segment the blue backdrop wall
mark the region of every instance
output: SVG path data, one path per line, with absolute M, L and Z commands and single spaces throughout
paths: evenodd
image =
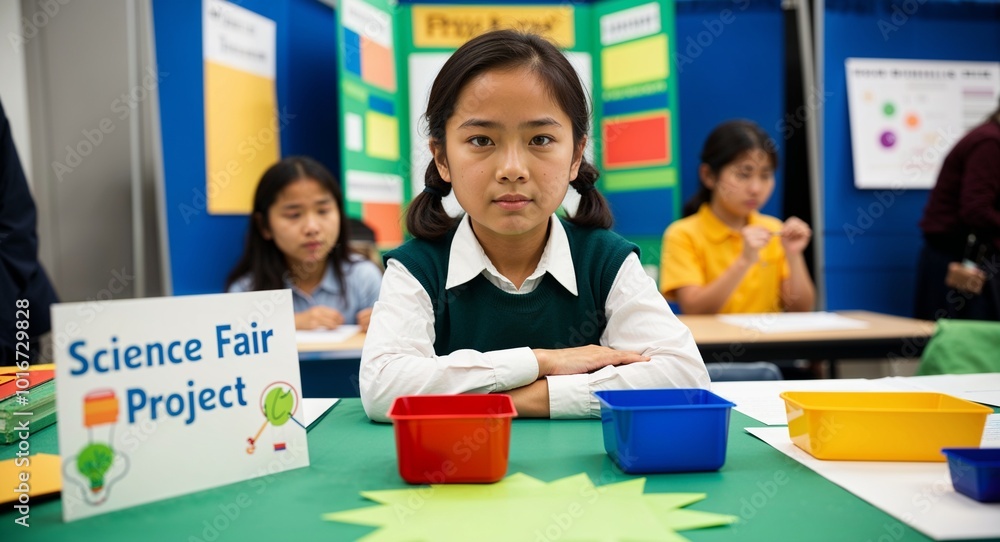
M 205 210 L 204 112 L 201 34 L 201 1 L 154 0 L 153 9 L 158 67 L 162 74 L 160 100 L 165 182 L 165 200 L 172 293 L 181 295 L 221 291 L 225 276 L 242 251 L 247 224 L 247 217 L 209 215 Z M 783 106 L 783 30 L 780 0 L 678 0 L 676 30 L 678 49 L 672 56 L 679 74 L 682 193 L 684 200 L 696 192 L 698 156 L 704 138 L 714 125 L 729 118 L 742 117 L 755 120 L 779 138 Z M 277 104 L 286 121 L 280 133 L 281 155 L 306 154 L 316 157 L 334 171 L 339 171 L 335 23 L 333 10 L 316 0 L 246 0 L 238 4 L 277 22 Z M 619 228 L 648 231 L 643 222 L 663 223 L 666 210 L 645 198 L 627 199 L 618 202 Z M 764 212 L 780 214 L 780 186 Z
M 245 216 L 209 215 L 205 209 L 206 169 L 205 157 L 201 1 L 153 0 L 153 15 L 157 66 L 161 76 L 159 90 L 164 171 L 164 211 L 166 215 L 172 295 L 222 292 L 225 277 L 242 252 L 248 220 Z M 339 170 L 336 88 L 335 20 L 332 9 L 315 0 L 245 0 L 238 5 L 276 21 L 276 84 L 278 107 L 285 123 L 280 132 L 281 155 L 310 154 L 335 172 Z
M 697 173 L 701 148 L 709 132 L 719 123 L 733 118 L 745 118 L 755 121 L 771 134 L 781 149 L 784 108 L 785 58 L 783 14 L 778 0 L 734 0 L 704 1 L 678 1 L 676 23 L 677 50 L 674 56 L 674 68 L 679 72 L 682 194 L 686 200 L 696 193 L 700 184 Z M 784 173 L 778 168 L 774 195 L 761 211 L 778 217 L 781 213 Z M 790 182 L 808 182 L 799 179 Z
M 891 20 L 893 0 L 826 0 L 819 3 L 824 11 L 823 44 L 825 55 L 821 74 L 825 82 L 822 187 L 825 222 L 813 227 L 825 240 L 826 293 L 830 309 L 860 308 L 908 315 L 912 306 L 913 267 L 921 240 L 916 225 L 927 197 L 927 190 L 890 193 L 854 189 L 843 61 L 849 57 L 905 58 L 1000 61 L 1000 3 L 950 0 L 911 0 L 902 4 L 916 8 L 902 25 L 885 35 L 878 21 Z M 731 118 L 748 118 L 762 124 L 783 148 L 788 127 L 785 123 L 784 20 L 779 0 L 677 0 L 676 43 L 672 65 L 679 75 L 680 155 L 683 199 L 697 191 L 698 153 L 707 134 L 718 123 Z M 222 290 L 224 277 L 242 250 L 247 223 L 246 217 L 208 215 L 205 211 L 204 122 L 200 1 L 153 0 L 158 68 L 161 72 L 160 99 L 171 279 L 174 294 L 217 292 Z M 288 120 L 281 132 L 281 155 L 309 154 L 339 172 L 335 24 L 333 10 L 317 0 L 245 0 L 239 4 L 277 22 L 277 104 Z M 618 202 L 619 224 L 632 228 L 645 220 L 662 221 L 664 211 L 643 200 Z M 763 212 L 781 217 L 783 183 L 805 183 L 805 179 L 787 179 L 779 168 L 777 189 Z M 864 234 L 850 236 L 844 231 L 847 224 L 862 227 Z
M 917 225 L 928 196 L 929 190 L 861 190 L 854 187 L 844 60 L 850 57 L 985 61 L 1000 61 L 1000 4 L 994 2 L 940 1 L 859 1 L 827 0 L 825 6 L 823 35 L 825 55 L 822 75 L 825 81 L 824 124 L 822 130 L 824 161 L 822 198 L 826 217 L 821 231 L 825 241 L 825 271 L 828 309 L 865 309 L 907 316 L 912 314 L 915 277 L 914 268 L 922 241 Z

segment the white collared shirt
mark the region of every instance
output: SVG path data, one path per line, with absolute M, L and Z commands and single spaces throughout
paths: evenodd
M 538 379 L 539 365 L 530 347 L 485 352 L 459 350 L 443 356 L 435 355 L 434 315 L 431 299 L 420 282 L 395 258 L 388 263 L 363 350 L 360 373 L 361 399 L 370 419 L 388 422 L 387 413 L 395 397 L 406 395 L 481 393 L 499 392 L 526 386 Z M 650 357 L 651 361 L 606 367 L 589 374 L 548 376 L 550 418 L 600 417 L 600 405 L 592 392 L 609 389 L 666 388 L 687 387 L 708 388 L 710 382 L 702 358 L 687 327 L 677 319 L 634 253 L 629 254 L 619 270 L 605 304 L 607 323 L 599 344 L 618 350 L 638 352 Z M 552 215 L 550 233 L 537 268 L 519 288 L 498 272 L 477 241 L 467 217 L 462 220 L 451 244 L 446 289 L 466 283 L 481 274 L 502 291 L 519 295 L 532 292 L 547 272 L 572 294 L 577 295 L 576 275 L 563 223 Z

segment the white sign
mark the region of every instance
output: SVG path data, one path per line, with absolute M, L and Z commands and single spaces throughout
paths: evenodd
M 204 59 L 236 69 L 271 79 L 275 79 L 276 63 L 276 25 L 274 21 L 234 4 L 220 0 L 203 0 L 203 53 Z
M 392 48 L 393 43 L 392 22 L 389 14 L 359 0 L 343 0 L 341 8 L 341 19 L 343 26 L 387 48 Z
M 983 122 L 996 107 L 1000 90 L 1000 63 L 848 58 L 846 62 L 846 71 L 855 186 L 864 189 L 926 189 L 934 186 L 940 167 L 951 148 L 969 129 Z
M 659 33 L 661 29 L 660 3 L 653 2 L 613 13 L 600 17 L 600 36 L 602 45 L 607 46 Z
M 72 337 L 55 349 L 59 449 L 62 460 L 64 519 L 70 521 L 268 474 L 309 465 L 291 296 L 291 290 L 53 305 L 53 329 Z
M 352 201 L 375 203 L 388 203 L 397 204 L 403 201 L 403 180 L 400 176 L 392 174 L 367 172 L 358 170 L 347 170 L 346 175 L 346 190 L 347 198 Z

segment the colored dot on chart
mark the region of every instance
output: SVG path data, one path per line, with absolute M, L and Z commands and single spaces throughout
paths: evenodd
M 880 137 L 880 142 L 883 147 L 890 148 L 894 146 L 897 139 L 894 133 L 890 131 L 884 131 Z
M 885 116 L 890 117 L 895 113 L 895 106 L 890 102 L 886 102 L 883 107 L 883 111 L 885 115 Z
M 920 124 L 920 118 L 916 114 L 910 113 L 905 118 L 905 123 L 908 128 L 912 129 L 916 129 Z

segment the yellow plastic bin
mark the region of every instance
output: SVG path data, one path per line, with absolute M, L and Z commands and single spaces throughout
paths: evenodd
M 779 394 L 785 403 L 790 438 L 795 445 L 819 459 L 830 460 L 895 461 L 946 461 L 940 449 L 951 447 L 979 447 L 987 416 L 993 412 L 991 408 L 941 393 L 923 392 L 814 392 L 790 391 Z

